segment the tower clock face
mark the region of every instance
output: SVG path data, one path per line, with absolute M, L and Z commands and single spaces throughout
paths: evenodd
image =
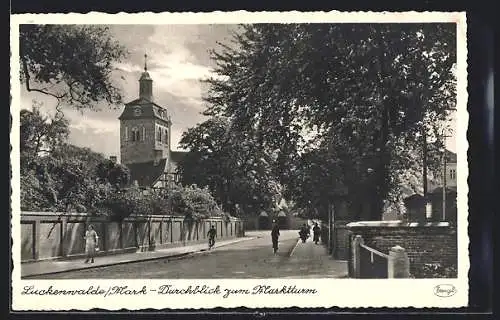
M 140 116 L 141 114 L 141 109 L 139 108 L 135 108 L 134 113 L 135 116 Z

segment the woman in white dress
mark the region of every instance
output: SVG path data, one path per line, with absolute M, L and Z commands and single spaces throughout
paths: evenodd
M 86 254 L 86 258 L 85 263 L 89 262 L 94 263 L 94 257 L 96 252 L 96 248 L 98 244 L 98 237 L 93 225 L 89 225 L 84 238 L 86 242 L 85 250 Z

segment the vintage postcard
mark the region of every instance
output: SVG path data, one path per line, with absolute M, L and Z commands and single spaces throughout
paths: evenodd
M 467 307 L 469 265 L 467 223 L 467 61 L 466 14 L 459 12 L 310 12 L 252 13 L 242 11 L 205 13 L 33 14 L 11 16 L 11 81 L 12 249 L 12 310 L 169 309 L 252 308 Z

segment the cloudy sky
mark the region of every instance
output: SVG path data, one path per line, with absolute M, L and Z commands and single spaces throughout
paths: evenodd
M 109 27 L 117 40 L 127 48 L 130 54 L 126 60 L 116 66 L 117 70 L 113 76 L 117 86 L 121 88 L 126 103 L 138 97 L 139 84 L 138 80 L 144 66 L 144 54 L 148 53 L 148 70 L 153 80 L 153 91 L 155 102 L 167 108 L 172 118 L 172 149 L 178 150 L 178 142 L 183 132 L 204 120 L 200 112 L 205 108 L 202 98 L 206 90 L 199 81 L 209 76 L 214 65 L 209 56 L 208 50 L 217 47 L 216 41 L 225 42 L 230 39 L 230 31 L 237 29 L 235 25 L 213 24 L 215 25 L 113 25 Z M 107 156 L 114 155 L 119 156 L 119 124 L 118 117 L 123 109 L 123 105 L 115 110 L 105 106 L 101 111 L 86 111 L 82 113 L 70 108 L 65 108 L 64 113 L 71 123 L 70 142 L 76 145 L 90 148 Z M 43 103 L 43 110 L 49 113 L 54 113 L 55 102 L 46 96 L 22 91 L 21 100 L 22 108 L 31 108 L 33 98 Z M 455 137 L 450 137 L 447 144 L 450 150 L 455 151 Z

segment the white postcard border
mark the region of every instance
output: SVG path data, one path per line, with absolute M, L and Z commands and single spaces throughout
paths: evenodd
M 190 309 L 224 307 L 229 308 L 242 306 L 251 308 L 318 307 L 418 307 L 462 307 L 467 305 L 469 260 L 468 249 L 468 176 L 467 153 L 468 145 L 466 135 L 468 124 L 467 101 L 467 52 L 466 15 L 462 12 L 400 12 L 396 13 L 382 12 L 254 12 L 237 11 L 233 12 L 194 13 L 130 13 L 109 14 L 93 12 L 86 14 L 24 14 L 11 16 L 11 105 L 12 127 L 10 137 L 12 148 L 11 155 L 12 177 L 12 258 L 14 262 L 12 274 L 12 310 L 87 310 L 95 308 L 111 310 L 127 309 L 138 310 L 147 308 L 160 309 Z M 415 279 L 393 280 L 322 279 L 300 280 L 291 279 L 155 280 L 148 279 L 120 280 L 21 280 L 20 235 L 19 124 L 20 92 L 18 55 L 18 25 L 26 23 L 49 24 L 90 24 L 169 24 L 250 23 L 329 22 L 334 23 L 357 22 L 457 22 L 457 126 L 456 130 L 457 160 L 458 253 L 458 279 Z M 309 295 L 249 294 L 232 294 L 226 298 L 222 295 L 160 295 L 154 292 L 141 296 L 112 295 L 108 297 L 88 295 L 84 296 L 22 295 L 23 287 L 34 285 L 39 289 L 53 288 L 59 290 L 86 289 L 90 286 L 104 288 L 117 285 L 125 285 L 140 291 L 145 285 L 148 291 L 164 285 L 171 285 L 178 288 L 200 285 L 215 287 L 219 285 L 222 292 L 226 289 L 247 289 L 251 291 L 259 284 L 279 288 L 285 285 L 294 285 L 298 288 L 316 289 L 318 293 Z M 434 295 L 434 287 L 445 284 L 454 286 L 457 290 L 453 296 L 444 298 Z

